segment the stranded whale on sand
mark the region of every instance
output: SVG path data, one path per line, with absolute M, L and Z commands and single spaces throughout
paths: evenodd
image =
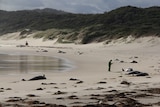
M 122 67 L 122 71 L 127 72 L 127 75 L 142 76 L 148 76 L 150 74 L 142 72 L 138 71 L 136 71 L 131 68 L 123 69 Z
M 30 79 L 28 81 L 41 80 L 48 79 L 44 76 L 46 75 L 41 75 L 43 76 L 37 76 Z M 27 81 L 24 79 L 22 79 L 22 81 Z

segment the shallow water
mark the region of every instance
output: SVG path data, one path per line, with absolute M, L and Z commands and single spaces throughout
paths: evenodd
M 17 73 L 15 74 L 19 73 L 20 74 L 25 73 L 29 73 L 46 72 L 50 72 L 61 71 L 65 70 L 66 66 L 64 65 L 64 61 L 61 59 L 53 57 L 44 56 L 28 55 L 14 55 L 0 54 L 0 75 L 1 73 L 6 74 L 12 74 Z

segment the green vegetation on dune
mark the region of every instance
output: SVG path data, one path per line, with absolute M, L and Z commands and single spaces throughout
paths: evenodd
M 59 41 L 67 41 L 72 42 L 79 41 L 79 42 L 84 44 L 92 42 L 99 42 L 104 41 L 110 39 L 126 38 L 130 35 L 131 35 L 136 38 L 144 36 L 154 35 L 160 37 L 160 7 L 140 8 L 128 6 L 126 7 L 122 7 L 109 12 L 105 12 L 104 14 L 75 14 L 67 13 L 60 11 L 60 15 L 58 11 L 51 12 L 53 11 L 51 10 L 43 10 L 22 11 L 8 12 L 4 11 L 0 11 L 0 33 L 1 35 L 6 33 L 18 31 L 22 31 L 25 29 L 29 29 L 32 31 L 41 31 L 34 36 L 39 38 L 43 37 L 46 39 L 50 39 L 59 38 Z
M 73 42 L 72 38 L 73 40 L 73 37 L 71 38 L 68 37 L 73 35 L 73 31 L 70 29 L 47 29 L 49 30 L 41 31 L 37 32 L 34 36 L 34 38 L 44 38 L 44 40 L 53 40 L 57 38 L 58 38 L 58 42 L 65 43 L 63 42 L 67 43 L 71 43 Z M 76 37 L 75 35 L 74 37 Z

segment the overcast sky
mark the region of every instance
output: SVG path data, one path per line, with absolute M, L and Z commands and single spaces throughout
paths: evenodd
M 10 11 L 21 10 L 32 9 L 36 9 L 41 8 L 39 9 L 47 8 L 51 8 L 65 11 L 75 13 L 101 13 L 112 10 L 119 7 L 131 5 L 132 6 L 143 7 L 160 6 L 160 0 L 0 0 L 0 10 L 6 10 Z

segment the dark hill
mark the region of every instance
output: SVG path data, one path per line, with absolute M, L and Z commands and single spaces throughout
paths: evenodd
M 137 38 L 138 37 L 154 35 L 156 36 L 160 36 L 160 7 L 140 8 L 129 6 L 126 7 L 122 7 L 103 14 L 73 14 L 61 11 L 54 10 L 50 9 L 37 10 L 15 11 L 10 12 L 4 11 L 0 11 L 0 35 L 11 32 L 19 31 L 23 31 L 25 29 L 31 29 L 31 31 L 40 31 L 38 30 L 44 31 L 48 29 L 58 29 L 58 34 L 64 35 L 61 38 L 69 39 L 70 41 L 74 41 L 78 39 L 81 39 L 81 43 L 87 43 L 95 41 L 99 42 L 108 39 L 115 39 L 128 36 L 131 35 Z M 52 39 L 54 34 L 51 34 L 46 37 Z M 65 29 L 69 29 L 69 31 L 62 31 Z

